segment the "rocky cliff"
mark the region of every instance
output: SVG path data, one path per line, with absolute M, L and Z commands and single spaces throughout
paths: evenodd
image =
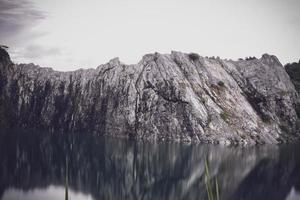
M 300 59 L 298 63 L 294 62 L 296 63 L 288 63 L 286 66 L 285 64 L 285 68 L 292 81 L 295 86 L 295 87 L 299 94 L 300 94 Z
M 259 59 L 251 59 L 234 61 L 202 57 L 196 54 L 187 54 L 179 52 L 173 52 L 169 54 L 146 54 L 138 64 L 126 65 L 120 62 L 118 58 L 112 59 L 107 64 L 101 65 L 95 69 L 78 70 L 70 72 L 61 72 L 55 71 L 50 68 L 42 68 L 33 64 L 13 64 L 5 50 L 0 49 L 0 127 L 20 127 L 38 129 L 59 132 L 86 132 L 109 135 L 139 138 L 150 140 L 170 140 L 217 143 L 240 143 L 245 144 L 285 142 L 296 137 L 298 117 L 296 111 L 298 96 L 294 86 L 284 68 L 275 56 L 265 54 Z
M 287 72 L 290 77 L 292 82 L 295 86 L 296 91 L 298 92 L 298 97 L 300 94 L 300 59 L 298 63 L 287 63 L 289 64 L 285 65 L 285 68 Z M 299 97 L 296 109 L 298 116 L 300 116 L 300 99 Z M 298 125 L 300 128 L 300 120 L 298 120 Z

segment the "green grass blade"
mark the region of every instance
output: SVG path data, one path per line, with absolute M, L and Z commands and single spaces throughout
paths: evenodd
M 217 179 L 215 180 L 216 192 L 217 200 L 220 200 L 219 189 L 218 183 Z
M 207 192 L 208 200 L 212 200 L 211 197 L 211 196 L 208 186 L 207 182 L 205 182 Z
M 205 175 L 206 179 L 205 183 L 207 188 L 207 192 L 208 198 L 209 200 L 213 200 L 214 199 L 212 189 L 210 182 L 209 168 L 208 167 L 207 160 L 205 160 Z
M 65 200 L 68 200 L 68 161 L 66 157 L 66 168 L 65 183 Z

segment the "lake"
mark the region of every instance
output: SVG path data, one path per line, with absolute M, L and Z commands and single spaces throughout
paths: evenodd
M 220 199 L 247 200 L 253 199 L 258 200 L 293 200 L 300 199 L 300 143 L 286 145 L 272 146 L 267 145 L 243 148 L 201 144 L 183 144 L 172 142 L 149 142 L 99 136 L 87 134 L 51 134 L 43 132 L 25 131 L 6 131 L 0 130 L 0 200 L 7 200 L 21 199 L 30 200 L 66 199 L 66 190 L 70 199 L 74 200 L 93 199 L 161 199 L 168 200 L 184 199 L 188 200 L 201 199 L 207 199 L 205 179 L 205 160 L 207 160 L 213 191 L 217 182 L 220 193 Z

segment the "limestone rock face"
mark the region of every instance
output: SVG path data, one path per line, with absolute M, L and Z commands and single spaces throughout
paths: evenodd
M 33 64 L 21 64 L 17 65 L 11 62 L 5 50 L 0 50 L 0 127 L 20 127 L 46 130 L 60 132 L 86 132 L 109 135 L 139 138 L 150 140 L 173 140 L 189 142 L 203 142 L 229 144 L 234 143 L 248 144 L 285 142 L 296 137 L 297 133 L 296 123 L 298 119 L 296 112 L 298 97 L 296 90 L 284 68 L 275 56 L 265 54 L 260 59 L 242 60 L 236 61 L 202 57 L 195 54 L 187 54 L 179 52 L 173 52 L 169 54 L 161 54 L 157 53 L 145 55 L 138 64 L 126 65 L 120 62 L 118 58 L 110 60 L 107 64 L 101 65 L 95 69 L 78 70 L 70 72 L 61 72 L 55 71 L 50 68 L 42 68 Z

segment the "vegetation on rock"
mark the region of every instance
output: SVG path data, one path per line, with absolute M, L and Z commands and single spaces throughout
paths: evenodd
M 220 87 L 225 87 L 225 83 L 223 81 L 219 81 L 218 84 Z
M 196 53 L 192 53 L 188 54 L 189 58 L 193 61 L 195 61 L 199 59 L 201 57 Z
M 224 111 L 220 113 L 221 118 L 225 121 L 228 121 L 229 117 L 229 113 L 225 111 Z

